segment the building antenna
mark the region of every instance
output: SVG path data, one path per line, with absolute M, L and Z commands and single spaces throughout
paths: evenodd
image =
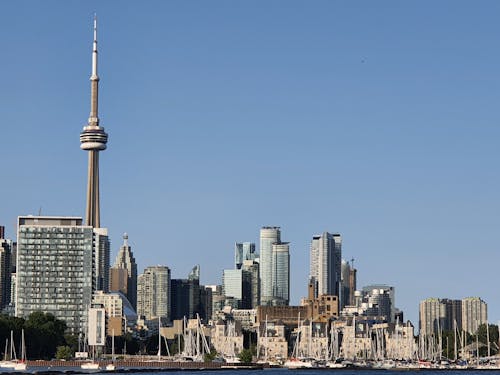
M 42 210 L 42 206 L 40 206 L 38 212 L 38 216 L 41 216 Z
M 354 263 L 355 259 L 353 258 L 351 258 L 351 266 L 354 270 Z

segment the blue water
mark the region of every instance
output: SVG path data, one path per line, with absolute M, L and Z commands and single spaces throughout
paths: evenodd
M 500 371 L 492 370 L 419 370 L 411 371 L 405 370 L 401 371 L 393 370 L 368 370 L 330 369 L 312 369 L 314 370 L 302 369 L 293 370 L 285 369 L 266 369 L 262 370 L 212 370 L 208 371 L 200 370 L 183 370 L 175 371 L 169 370 L 167 374 L 176 375 L 221 375 L 225 374 L 250 375 L 256 375 L 260 374 L 265 375 L 318 375 L 335 373 L 337 375 L 379 375 L 383 374 L 392 375 L 401 375 L 415 372 L 421 375 L 441 375 L 445 374 L 454 375 L 462 374 L 473 375 L 499 374 Z M 158 375 L 162 372 L 154 371 L 156 372 L 132 372 L 126 374 L 130 375 Z

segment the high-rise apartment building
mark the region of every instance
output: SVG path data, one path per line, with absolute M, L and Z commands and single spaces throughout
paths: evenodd
M 94 236 L 94 266 L 93 266 L 95 274 L 94 289 L 106 292 L 109 290 L 109 282 L 110 260 L 110 243 L 107 228 L 93 228 Z
M 110 291 L 120 291 L 124 294 L 135 309 L 137 308 L 137 265 L 130 246 L 128 243 L 128 236 L 125 232 L 123 236 L 123 244 L 120 248 L 116 258 L 114 266 L 110 269 Z
M 260 283 L 260 305 L 285 305 L 289 303 L 289 262 L 290 258 L 288 242 L 284 243 L 281 240 L 281 232 L 279 227 L 262 227 L 260 231 L 260 250 L 259 261 Z
M 235 243 L 235 269 L 239 269 L 242 267 L 244 260 L 254 260 L 258 257 L 255 251 L 255 243 L 247 242 L 241 243 Z
M 462 330 L 463 330 L 471 334 L 475 334 L 480 325 L 488 323 L 487 308 L 487 304 L 481 298 L 477 297 L 470 297 L 462 299 Z
M 341 273 L 342 245 L 341 234 L 333 234 L 325 232 L 321 235 L 315 235 L 311 241 L 310 252 L 310 278 L 316 287 L 316 298 L 321 295 L 333 295 L 340 296 Z
M 429 336 L 437 332 L 444 323 L 444 321 L 446 318 L 446 312 L 444 306 L 438 298 L 428 298 L 428 299 L 421 301 L 419 305 L 419 329 L 420 335 L 425 336 Z
M 451 331 L 455 329 L 456 326 L 460 330 L 462 326 L 462 300 L 441 299 L 441 303 L 443 303 L 445 307 L 445 314 L 446 318 L 441 328 L 445 331 Z
M 7 306 L 11 301 L 11 276 L 12 272 L 11 265 L 11 260 L 13 245 L 13 241 L 5 238 L 4 231 L 4 227 L 0 225 L 0 310 Z
M 15 314 L 19 317 L 28 317 L 32 312 L 41 311 L 52 314 L 57 318 L 66 322 L 69 332 L 75 334 L 86 332 L 88 315 L 93 290 L 93 261 L 94 235 L 92 226 L 82 226 L 82 219 L 77 217 L 61 217 L 25 216 L 18 218 L 17 236 L 18 240 Z
M 290 264 L 289 243 L 274 243 L 272 246 L 272 257 L 273 271 L 272 275 L 273 297 L 273 305 L 280 306 L 286 306 L 289 304 L 290 296 Z
M 144 319 L 151 320 L 156 319 L 159 317 L 170 320 L 171 316 L 171 280 L 170 269 L 165 266 L 152 266 L 146 268 L 142 274 L 138 276 L 137 301 L 137 314 L 146 318 Z
M 456 328 L 460 331 L 464 331 L 474 335 L 481 324 L 487 324 L 487 304 L 478 297 L 469 297 L 461 300 L 430 298 L 420 302 L 420 334 L 427 335 L 437 334 L 440 330 L 445 331 L 452 331 Z

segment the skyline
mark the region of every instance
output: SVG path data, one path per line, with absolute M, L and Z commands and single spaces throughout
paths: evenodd
M 85 217 L 85 158 L 74 141 L 88 115 L 88 79 L 91 17 L 96 10 L 100 21 L 100 115 L 113 137 L 101 165 L 102 226 L 109 229 L 113 260 L 126 231 L 140 270 L 162 261 L 176 277 L 185 277 L 194 264 L 200 264 L 202 284 L 220 283 L 223 269 L 231 268 L 235 242 L 258 242 L 259 227 L 277 225 L 290 243 L 292 304 L 306 294 L 310 239 L 326 230 L 343 234 L 343 258 L 355 258 L 359 286 L 382 282 L 396 287 L 396 303 L 415 324 L 418 320 L 418 302 L 428 297 L 461 298 L 476 294 L 488 302 L 490 321 L 500 320 L 500 307 L 488 276 L 496 271 L 496 240 L 499 177 L 494 168 L 499 155 L 495 142 L 499 134 L 498 87 L 499 54 L 493 48 L 500 34 L 493 17 L 500 8 L 494 1 L 479 10 L 465 2 L 444 2 L 436 7 L 429 2 L 381 7 L 364 2 L 360 7 L 319 2 L 312 8 L 298 2 L 250 5 L 219 2 L 215 5 L 181 2 L 118 8 L 116 3 L 31 3 L 31 8 L 1 3 L 6 51 L 12 52 L 0 65 L 8 73 L 1 94 L 4 141 L 2 147 L 4 178 L 0 219 L 8 238 L 15 238 L 15 218 L 36 213 Z M 478 269 L 471 267 L 471 254 L 485 260 Z M 178 257 L 179 249 L 194 256 Z

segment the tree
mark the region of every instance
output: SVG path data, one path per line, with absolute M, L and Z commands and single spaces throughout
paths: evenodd
M 54 357 L 58 346 L 62 346 L 66 344 L 64 333 L 66 329 L 66 323 L 57 319 L 53 315 L 38 311 L 32 313 L 25 322 L 24 327 L 26 334 L 27 352 L 32 358 L 45 359 L 49 359 Z
M 499 333 L 497 325 L 489 324 L 489 334 L 490 350 L 492 356 L 498 353 L 498 347 Z M 479 342 L 487 346 L 481 348 L 479 349 L 480 356 L 487 356 L 488 354 L 487 344 L 488 340 L 487 339 L 488 335 L 487 331 L 486 324 L 481 324 L 478 328 L 477 334 Z M 473 337 L 473 341 L 477 338 Z
M 239 354 L 239 356 L 238 356 L 241 362 L 246 363 L 251 363 L 253 358 L 252 353 L 250 349 L 243 349 Z
M 57 359 L 61 359 L 68 360 L 72 358 L 73 354 L 73 353 L 70 347 L 68 346 L 58 346 L 57 349 L 56 353 L 56 357 Z
M 204 356 L 204 362 L 211 362 L 215 359 L 217 355 L 217 351 L 213 348 L 211 348 L 210 353 L 205 353 Z

